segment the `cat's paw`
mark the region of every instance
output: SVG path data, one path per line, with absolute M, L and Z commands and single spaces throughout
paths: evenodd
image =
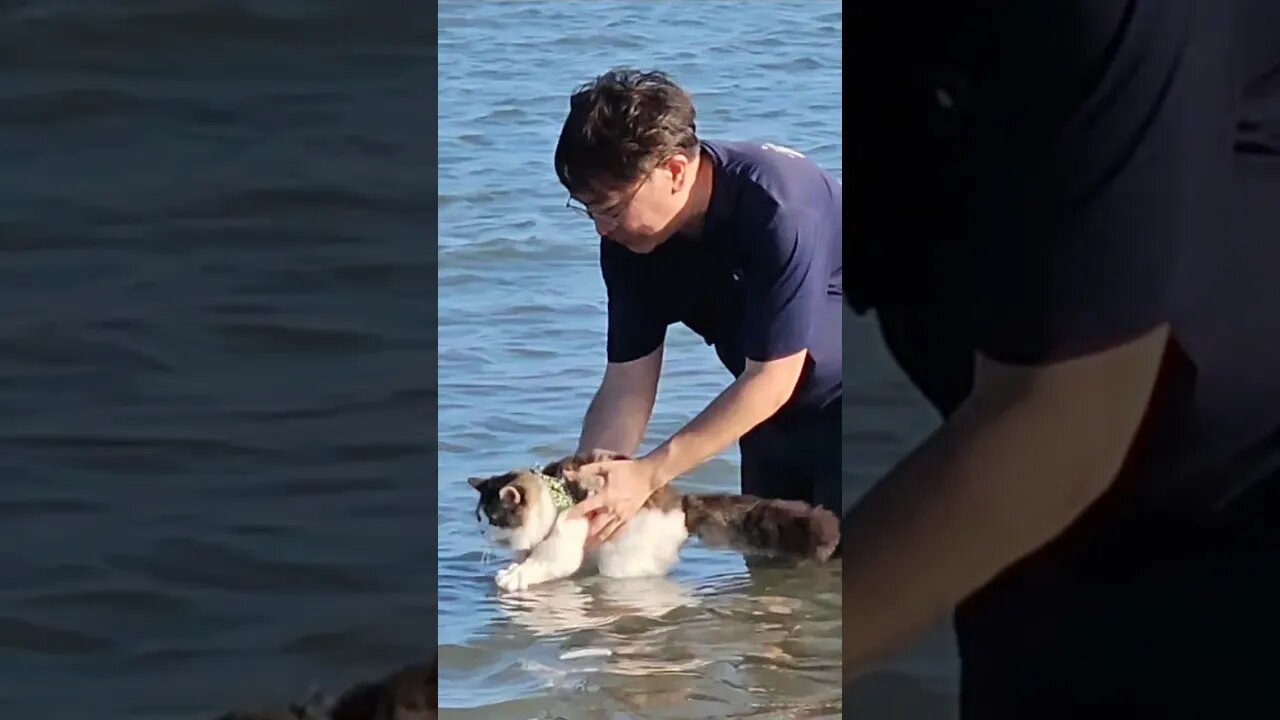
M 497 573 L 495 577 L 496 584 L 504 591 L 518 591 L 526 588 L 533 584 L 531 574 L 526 566 L 522 564 L 511 564 Z
M 500 585 L 502 584 L 504 577 L 511 573 L 519 565 L 518 561 L 510 564 L 500 570 L 495 575 L 495 581 Z

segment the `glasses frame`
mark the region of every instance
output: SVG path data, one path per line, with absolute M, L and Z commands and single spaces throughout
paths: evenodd
M 646 172 L 643 179 L 629 194 L 625 199 L 614 204 L 615 209 L 611 212 L 595 212 L 570 195 L 566 201 L 565 207 L 581 213 L 590 219 L 597 221 L 603 219 L 615 224 L 621 216 L 630 208 L 640 190 L 644 188 L 653 177 L 654 172 L 663 165 L 670 155 L 657 163 Z

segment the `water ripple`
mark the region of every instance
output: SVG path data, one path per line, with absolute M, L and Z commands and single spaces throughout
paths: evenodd
M 244 3 L 231 0 L 173 0 L 161 3 L 150 0 L 130 0 L 106 5 L 74 3 L 21 3 L 4 14 L 5 26 L 48 43 L 119 47 L 164 47 L 182 44 L 249 40 L 282 42 L 423 39 L 429 18 L 420 8 L 376 11 L 376 2 L 362 12 L 320 11 L 326 3 L 313 3 L 314 7 L 290 9 L 287 3 Z
M 32 622 L 19 618 L 0 616 L 0 648 L 32 653 L 50 655 L 82 655 L 105 651 L 111 648 L 113 644 L 109 639 L 89 633 Z
M 289 700 L 314 684 L 331 691 L 420 658 L 433 636 L 434 564 L 429 557 L 435 509 L 426 490 L 434 448 L 436 255 L 432 246 L 435 141 L 427 132 L 435 58 L 434 5 L 334 0 L 118 0 L 13 0 L 0 5 L 0 273 L 0 523 L 0 717 L 134 720 L 209 717 L 254 700 Z
M 233 548 L 224 544 L 175 536 L 163 541 L 149 554 L 116 554 L 110 558 L 111 565 L 119 569 L 142 574 L 150 579 L 177 587 L 202 588 L 241 592 L 256 592 L 267 590 L 277 593 L 303 594 L 339 591 L 351 593 L 378 589 L 376 585 L 338 566 L 319 562 L 287 562 L 269 559 L 255 552 Z

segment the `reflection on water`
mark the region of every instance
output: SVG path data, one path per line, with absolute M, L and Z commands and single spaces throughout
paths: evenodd
M 442 647 L 446 676 L 478 657 L 498 657 L 525 648 L 511 664 L 493 663 L 479 671 L 491 673 L 486 678 L 469 677 L 469 685 L 495 686 L 516 677 L 537 700 L 480 705 L 475 711 L 449 711 L 446 717 L 505 718 L 834 718 L 840 716 L 840 699 L 832 681 L 839 675 L 839 567 L 792 567 L 775 565 L 691 580 L 686 577 L 619 579 L 590 576 L 559 581 L 515 593 L 493 593 L 497 614 L 467 648 Z
M 624 618 L 642 618 L 655 620 L 680 607 L 697 604 L 697 598 L 681 584 L 667 577 L 615 579 L 596 576 L 585 581 L 566 580 L 533 587 L 519 593 L 498 593 L 497 603 L 506 621 L 536 638 L 561 636 L 568 633 L 610 625 Z

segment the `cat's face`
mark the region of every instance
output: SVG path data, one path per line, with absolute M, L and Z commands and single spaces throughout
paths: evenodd
M 557 514 L 550 492 L 536 474 L 526 471 L 515 471 L 484 478 L 469 478 L 468 482 L 479 494 L 476 509 L 477 521 L 488 522 L 490 539 L 518 551 L 529 550 L 548 535 L 554 524 Z

